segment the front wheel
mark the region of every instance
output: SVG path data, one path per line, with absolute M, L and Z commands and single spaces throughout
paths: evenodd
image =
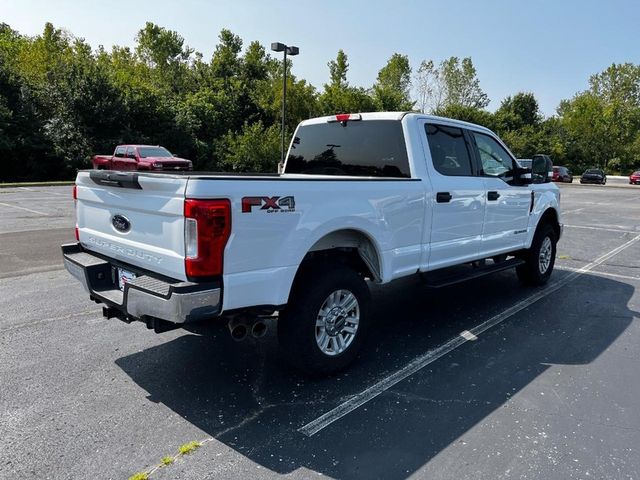
M 311 374 L 320 375 L 330 375 L 344 368 L 354 360 L 363 342 L 369 323 L 369 315 L 371 296 L 365 280 L 351 268 L 332 262 L 326 265 L 309 269 L 297 278 L 287 306 L 281 313 L 278 322 L 278 338 L 284 355 L 293 366 Z
M 557 240 L 555 232 L 550 224 L 546 223 L 540 226 L 534 237 L 531 247 L 527 252 L 525 256 L 525 264 L 518 266 L 516 270 L 519 279 L 523 284 L 536 286 L 543 285 L 547 282 L 553 270 L 556 256 L 556 246 Z

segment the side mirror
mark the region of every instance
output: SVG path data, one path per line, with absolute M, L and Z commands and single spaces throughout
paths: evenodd
M 533 159 L 532 164 L 531 173 L 532 171 L 532 183 L 546 183 L 550 182 L 553 174 L 553 167 L 550 161 L 544 157 L 540 156 Z
M 530 168 L 524 167 L 516 167 L 515 172 L 515 176 L 519 185 L 528 185 L 533 183 L 532 172 Z

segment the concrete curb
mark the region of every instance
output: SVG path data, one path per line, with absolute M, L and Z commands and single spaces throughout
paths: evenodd
M 58 186 L 71 185 L 75 184 L 75 181 L 54 181 L 50 182 L 28 182 L 6 183 L 0 183 L 0 188 L 6 188 L 27 187 L 50 186 Z

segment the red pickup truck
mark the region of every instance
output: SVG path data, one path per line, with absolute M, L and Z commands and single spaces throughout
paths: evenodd
M 92 160 L 94 169 L 119 170 L 173 171 L 188 170 L 193 170 L 192 161 L 176 157 L 163 147 L 159 146 L 145 145 L 118 145 L 115 150 L 113 156 L 101 155 L 95 155 Z

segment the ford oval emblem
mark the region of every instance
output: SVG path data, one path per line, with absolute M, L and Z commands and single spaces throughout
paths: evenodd
M 131 223 L 124 215 L 117 214 L 112 217 L 111 221 L 114 228 L 118 231 L 122 233 L 128 232 L 131 228 Z

